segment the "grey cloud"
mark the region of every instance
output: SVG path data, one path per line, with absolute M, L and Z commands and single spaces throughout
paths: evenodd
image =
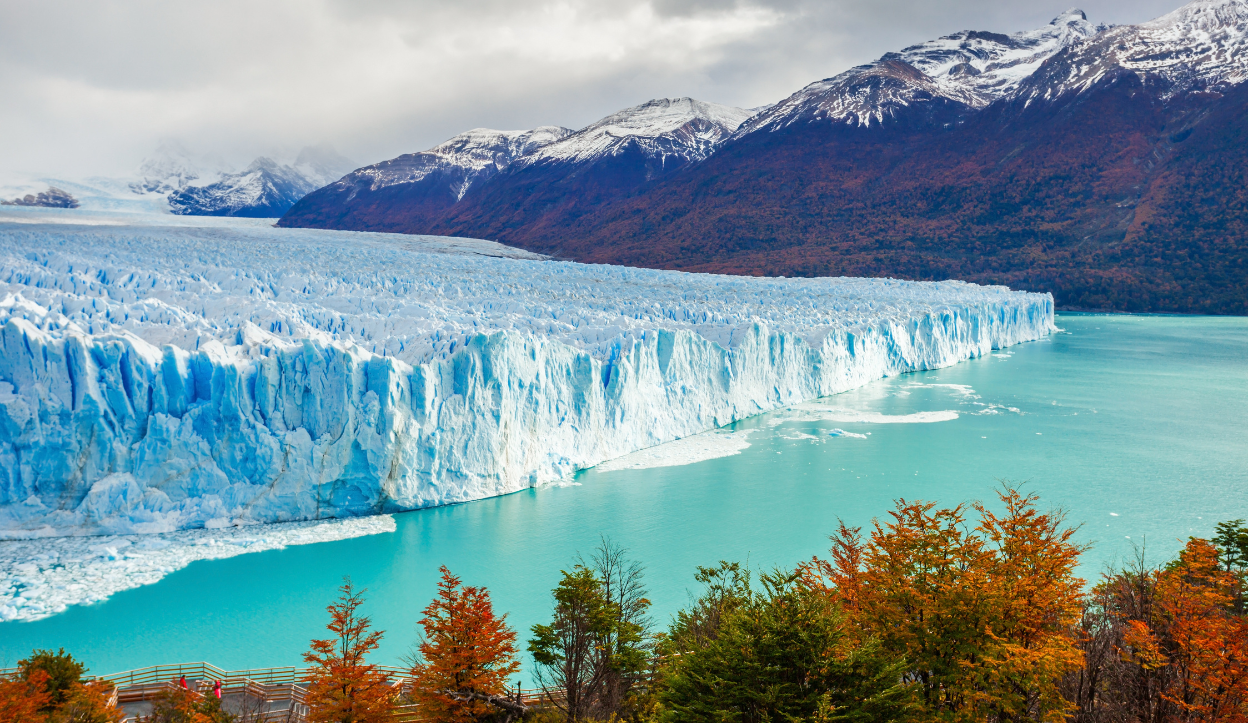
M 967 28 L 1011 32 L 1037 27 L 1066 9 L 1066 4 L 977 0 L 559 0 L 221 0 L 211 3 L 70 0 L 54 3 L 0 2 L 0 178 L 20 172 L 126 174 L 163 137 L 177 137 L 199 153 L 219 153 L 240 164 L 261 153 L 327 141 L 352 158 L 368 162 L 427 147 L 470 127 L 524 128 L 548 123 L 579 127 L 618 109 L 656 97 L 683 95 L 748 107 L 776 101 L 807 84 L 906 45 Z M 1175 8 L 1176 0 L 1099 0 L 1081 5 L 1093 22 L 1140 22 Z

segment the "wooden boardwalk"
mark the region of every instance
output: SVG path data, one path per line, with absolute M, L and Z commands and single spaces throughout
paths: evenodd
M 313 668 L 285 667 L 227 671 L 205 662 L 152 666 L 100 676 L 88 676 L 89 680 L 112 683 L 116 703 L 124 710 L 127 722 L 151 714 L 152 702 L 161 692 L 177 688 L 182 677 L 186 678 L 188 688 L 196 695 L 211 695 L 216 681 L 222 682 L 222 707 L 241 717 L 245 723 L 303 723 L 308 713 L 307 684 Z M 378 669 L 387 675 L 401 701 L 405 700 L 411 684 L 407 668 L 378 665 Z M 550 696 L 542 689 L 513 689 L 510 694 L 530 706 L 543 707 L 549 704 Z M 394 714 L 395 723 L 417 723 L 426 721 L 415 704 L 397 705 Z M 0 678 L 15 676 L 17 669 L 0 669 Z M 557 700 L 562 691 L 550 691 Z

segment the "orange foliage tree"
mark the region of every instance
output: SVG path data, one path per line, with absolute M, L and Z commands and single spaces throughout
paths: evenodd
M 64 702 L 58 708 L 52 719 L 55 723 L 120 723 L 124 718 L 124 712 L 111 702 L 113 689 L 110 683 L 96 681 L 72 687 Z
M 356 593 L 349 578 L 344 578 L 338 602 L 327 607 L 332 619 L 327 627 L 335 637 L 311 641 L 311 650 L 303 655 L 304 661 L 314 666 L 308 687 L 309 721 L 316 723 L 370 723 L 388 721 L 394 704 L 395 692 L 386 675 L 364 660 L 365 656 L 377 648 L 383 635 L 382 631 L 372 631 L 370 618 L 358 614 L 357 609 L 364 603 L 363 590 Z
M 418 654 L 412 661 L 413 690 L 411 696 L 421 707 L 422 716 L 446 723 L 466 723 L 491 718 L 501 709 L 510 715 L 525 712 L 519 702 L 506 699 L 507 679 L 519 670 L 515 647 L 516 635 L 505 623 L 506 616 L 495 616 L 489 594 L 485 587 L 461 587 L 461 580 L 443 566 L 437 597 L 423 610 L 424 616 L 420 623 L 424 631 Z
M 36 650 L 28 658 L 19 661 L 19 674 L 13 679 L 0 679 L 0 720 L 4 723 L 120 723 L 124 715 L 111 700 L 112 684 L 100 681 L 85 683 L 81 680 L 85 667 L 62 649 L 58 651 Z
M 1082 655 L 1070 632 L 1080 614 L 1082 581 L 1073 575 L 1082 548 L 1071 540 L 1074 530 L 1065 525 L 1062 513 L 1040 513 L 1035 507 L 1036 497 L 1007 487 L 998 494 L 1006 510 L 999 516 L 978 503 L 972 506 L 981 519 L 977 527 L 969 527 L 966 505 L 942 510 L 933 503 L 899 501 L 888 523 L 876 522 L 866 542 L 858 529 L 842 525 L 834 537 L 831 562 L 815 558 L 803 567 L 804 583 L 835 598 L 862 639 L 872 638 L 907 660 L 906 680 L 916 685 L 931 720 L 1064 720 L 1070 706 L 1060 694 L 1058 684 L 1067 673 L 1082 666 Z
M 51 695 L 47 689 L 49 678 L 47 673 L 41 670 L 35 672 L 28 678 L 0 679 L 0 721 L 7 723 L 44 723 L 47 719 L 47 715 L 42 709 L 51 701 Z
M 1164 670 L 1164 675 L 1158 676 L 1160 697 L 1173 706 L 1175 717 L 1181 720 L 1205 720 L 1238 723 L 1248 721 L 1248 618 L 1235 612 L 1238 580 L 1233 573 L 1219 567 L 1218 550 L 1207 540 L 1191 538 L 1175 563 L 1154 573 L 1154 605 L 1146 619 L 1123 620 L 1122 648 L 1124 659 L 1146 671 Z

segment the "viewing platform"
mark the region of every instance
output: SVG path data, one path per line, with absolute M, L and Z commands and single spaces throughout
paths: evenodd
M 178 688 L 185 676 L 187 689 L 197 696 L 212 695 L 216 681 L 221 683 L 222 709 L 240 717 L 240 723 L 303 723 L 308 717 L 308 683 L 314 668 L 283 667 L 227 671 L 205 662 L 194 662 L 152 666 L 100 676 L 87 676 L 84 681 L 100 681 L 113 684 L 113 701 L 124 711 L 126 721 L 133 721 L 151 715 L 154 702 L 161 692 Z M 393 719 L 396 723 L 424 721 L 417 706 L 406 701 L 412 682 L 407 668 L 378 665 L 396 691 L 398 703 L 394 708 Z M 561 697 L 562 691 L 517 688 L 510 691 L 508 696 L 532 707 L 542 707 Z M 14 677 L 18 672 L 16 668 L 0 669 L 0 678 Z

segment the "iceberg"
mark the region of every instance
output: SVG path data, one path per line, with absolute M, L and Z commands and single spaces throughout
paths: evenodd
M 564 479 L 579 470 L 768 411 L 828 396 L 889 375 L 942 367 L 1053 332 L 1053 297 L 961 282 L 913 282 L 890 279 L 738 277 L 561 262 L 481 240 L 274 228 L 253 223 L 151 226 L 123 223 L 57 224 L 28 216 L 0 222 L 0 540 L 75 535 L 126 535 L 383 514 L 486 498 Z

